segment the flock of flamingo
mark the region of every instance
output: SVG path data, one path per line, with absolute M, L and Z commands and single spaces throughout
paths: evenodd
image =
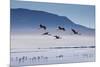
M 73 32 L 73 34 L 79 35 L 79 32 L 72 28 L 71 27 L 71 31 Z M 47 30 L 47 27 L 44 25 L 40 24 L 39 27 L 44 30 Z M 59 26 L 58 27 L 57 29 L 62 31 L 66 31 L 67 30 L 63 27 Z M 47 35 L 51 36 L 52 35 L 48 32 L 46 32 L 41 35 Z M 61 39 L 61 37 L 57 35 L 54 35 L 56 36 L 52 36 L 55 37 L 57 39 Z
M 27 61 L 36 62 L 40 62 L 38 61 L 43 60 L 48 61 L 49 57 L 45 56 L 35 56 L 31 57 L 25 56 L 21 56 L 23 57 L 15 57 L 15 59 L 13 58 L 11 58 L 11 61 L 17 61 L 18 63 L 22 63 L 23 61 L 23 63 Z M 64 55 L 58 55 L 54 57 L 58 58 L 56 59 L 63 59 Z

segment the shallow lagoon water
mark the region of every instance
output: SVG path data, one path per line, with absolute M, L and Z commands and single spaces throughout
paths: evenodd
M 33 65 L 48 64 L 54 64 L 58 63 L 56 64 L 61 63 L 71 63 L 86 62 L 91 62 L 95 61 L 95 48 L 69 48 L 65 49 L 29 49 L 31 50 L 27 49 L 18 49 L 21 51 L 17 51 L 17 49 L 13 49 L 11 52 L 11 66 L 20 66 L 27 65 L 25 66 L 29 65 Z

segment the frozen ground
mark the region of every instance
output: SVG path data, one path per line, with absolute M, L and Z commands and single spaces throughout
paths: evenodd
M 11 38 L 11 66 L 16 66 L 29 65 L 46 64 L 62 63 L 66 63 L 83 62 L 90 62 L 95 61 L 95 47 L 88 47 L 91 46 L 95 46 L 95 40 L 94 36 L 86 36 L 80 35 L 60 36 L 63 38 L 59 39 L 55 39 L 55 38 L 51 36 L 35 35 L 29 34 L 31 35 L 27 34 L 23 35 L 22 34 L 18 35 L 18 34 L 16 35 L 12 35 Z M 64 48 L 65 47 L 67 48 Z

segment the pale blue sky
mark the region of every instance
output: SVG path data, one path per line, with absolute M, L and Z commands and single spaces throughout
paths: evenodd
M 91 28 L 95 28 L 95 6 L 91 5 L 77 5 L 65 4 L 61 4 L 47 3 L 33 2 L 19 1 L 11 0 L 11 8 L 24 8 L 33 10 L 37 10 L 44 11 L 56 14 L 61 16 L 65 16 L 72 20 L 74 23 L 78 24 Z

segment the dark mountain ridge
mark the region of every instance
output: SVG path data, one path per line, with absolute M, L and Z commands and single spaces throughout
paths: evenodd
M 92 33 L 96 30 L 89 28 L 88 28 L 84 26 L 76 24 L 68 18 L 64 16 L 61 16 L 54 14 L 42 11 L 34 10 L 25 9 L 21 8 L 16 8 L 18 9 L 11 9 L 11 29 L 16 29 L 17 28 L 21 29 L 28 28 L 35 28 L 40 24 L 42 24 L 48 27 L 49 28 L 57 28 L 57 26 L 61 26 L 66 28 L 69 29 L 73 28 L 86 33 L 89 32 L 87 33 Z

